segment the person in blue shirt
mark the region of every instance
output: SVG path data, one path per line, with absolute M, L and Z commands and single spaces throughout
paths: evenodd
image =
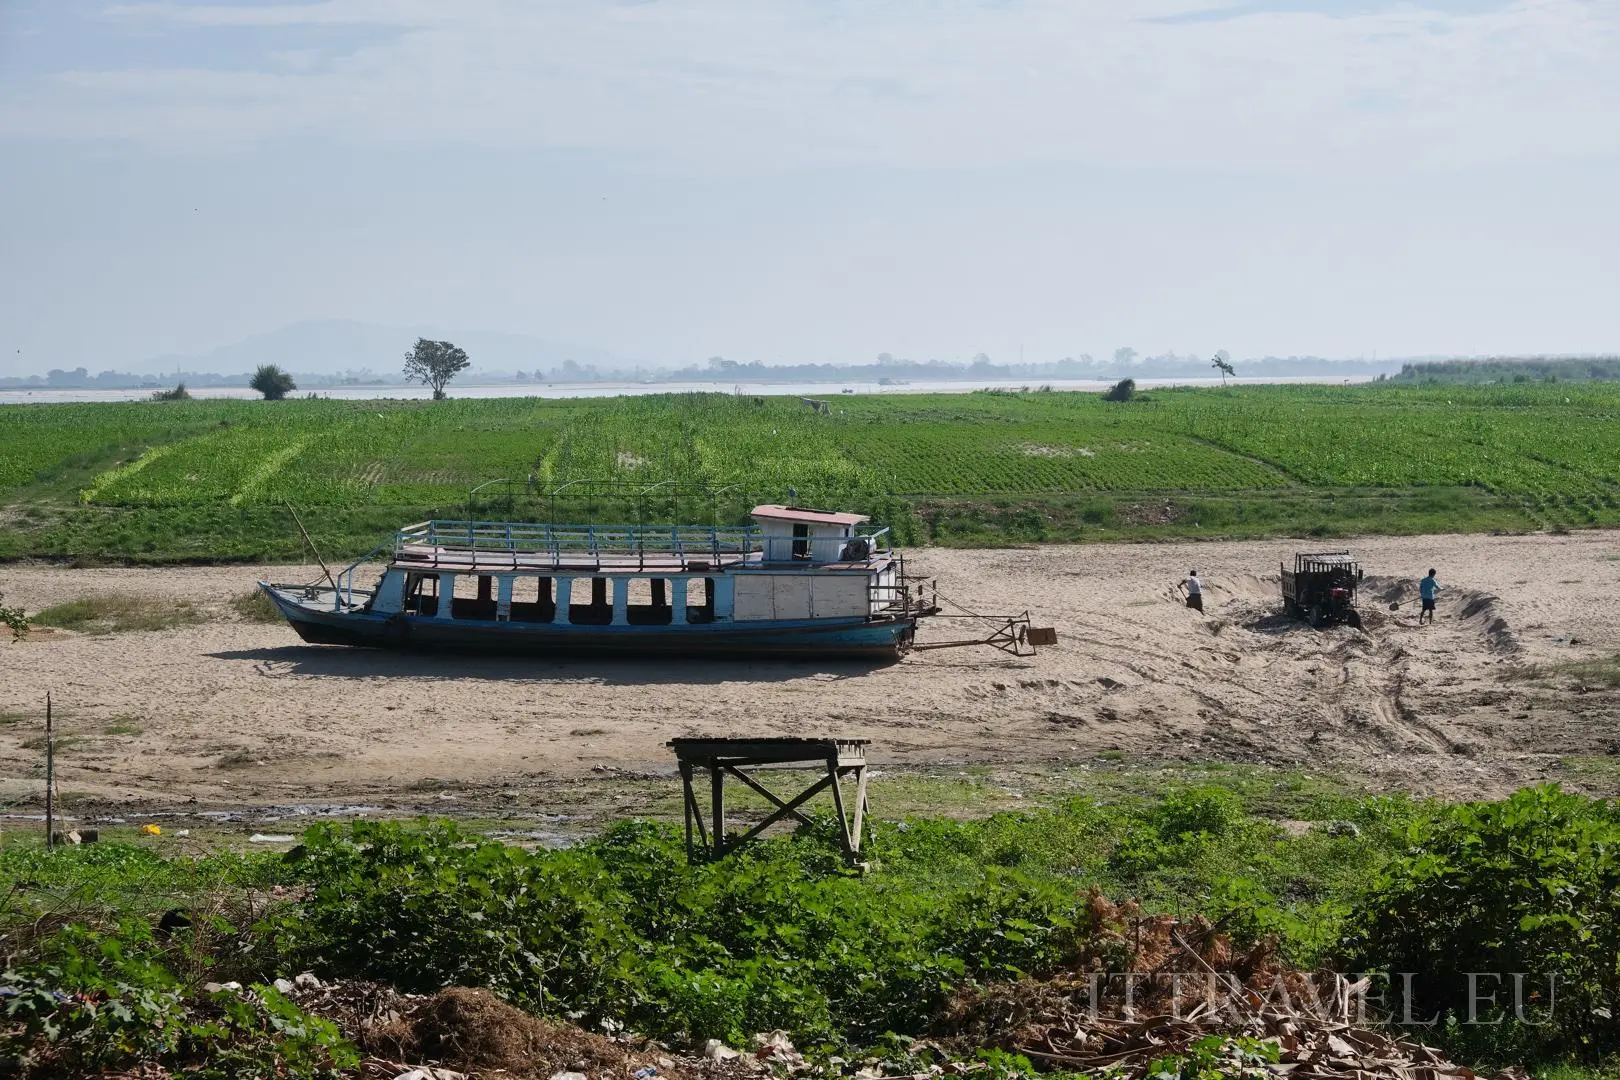
M 1435 609 L 1435 600 L 1438 588 L 1435 569 L 1430 568 L 1427 576 L 1420 581 L 1419 588 L 1421 607 L 1418 621 L 1421 625 L 1426 615 L 1429 622 L 1433 622 Z

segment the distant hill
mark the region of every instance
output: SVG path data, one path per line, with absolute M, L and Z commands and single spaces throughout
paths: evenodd
M 604 370 L 624 370 L 639 367 L 638 362 L 595 347 L 510 334 L 447 329 L 427 326 L 399 327 L 336 319 L 303 321 L 198 354 L 156 356 L 132 365 L 138 373 L 165 374 L 178 370 L 198 372 L 248 372 L 263 364 L 275 364 L 292 371 L 329 376 L 367 368 L 383 376 L 399 372 L 404 354 L 419 337 L 452 341 L 466 350 L 476 370 L 507 371 L 560 368 L 568 362 Z

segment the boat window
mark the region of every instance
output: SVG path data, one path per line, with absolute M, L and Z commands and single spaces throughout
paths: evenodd
M 435 574 L 409 573 L 406 580 L 402 608 L 406 613 L 427 617 L 436 616 L 438 609 L 438 593 L 439 577 Z
M 669 603 L 670 589 L 668 580 L 663 578 L 633 578 L 628 581 L 628 605 L 626 611 L 627 622 L 632 625 L 667 625 L 673 622 L 673 611 Z
M 711 578 L 691 578 L 687 584 L 687 622 L 692 623 L 705 623 L 715 621 L 715 580 Z
M 511 621 L 550 623 L 553 619 L 556 608 L 552 593 L 552 578 L 515 577 L 513 581 L 512 599 L 509 616 Z
M 587 579 L 574 579 L 572 583 L 572 596 L 569 608 L 569 622 L 578 625 L 610 625 L 612 621 L 612 605 L 607 578 L 594 577 Z M 581 603 L 582 595 L 589 597 L 589 602 Z
M 451 617 L 456 620 L 481 621 L 493 621 L 496 616 L 497 605 L 494 596 L 494 581 L 491 575 L 456 574 L 453 578 L 453 591 L 451 607 Z

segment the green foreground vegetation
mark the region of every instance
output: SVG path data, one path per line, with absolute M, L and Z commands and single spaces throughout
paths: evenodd
M 1620 386 L 1604 383 L 1421 387 L 1388 383 L 1349 387 L 1285 386 L 1147 391 L 1116 404 L 1096 394 L 1045 392 L 832 397 L 825 413 L 796 399 L 693 394 L 582 400 L 501 399 L 412 402 L 302 400 L 0 406 L 0 556 L 147 562 L 197 562 L 304 558 L 286 503 L 303 510 L 318 542 L 335 558 L 360 556 L 404 522 L 432 516 L 595 521 L 737 521 L 755 501 L 785 501 L 859 509 L 894 527 L 901 542 L 965 545 L 1058 540 L 1557 529 L 1620 523 Z M 706 485 L 707 495 L 666 482 Z
M 337 1075 L 357 1060 L 340 1033 L 264 985 L 307 969 L 324 978 L 374 979 L 414 992 L 454 985 L 485 987 L 523 1008 L 593 1026 L 606 1019 L 681 1046 L 784 1028 L 812 1055 L 876 1052 L 905 1072 L 919 1067 L 909 1039 L 942 1032 L 951 997 L 975 985 L 1056 978 L 1075 970 L 1081 946 L 1097 931 L 1088 892 L 1142 899 L 1147 910 L 1207 916 L 1242 945 L 1269 938 L 1298 967 L 1398 973 L 1386 1001 L 1391 1017 L 1439 1018 L 1416 1033 L 1479 1066 L 1520 1061 L 1555 1076 L 1605 1068 L 1620 1048 L 1620 1028 L 1606 1018 L 1620 1005 L 1620 810 L 1552 787 L 1528 789 L 1503 802 L 1453 805 L 1280 788 L 1257 797 L 1294 817 L 1286 829 L 1232 789 L 1207 785 L 1172 789 L 1156 799 L 1074 800 L 1057 807 L 966 822 L 918 818 L 876 825 L 867 875 L 844 871 L 827 825 L 758 843 L 717 864 L 688 865 L 673 826 L 628 820 L 571 849 L 529 852 L 466 833 L 447 823 L 318 825 L 287 855 L 231 853 L 168 858 L 137 842 L 45 851 L 30 841 L 0 847 L 1 1060 L 21 1062 L 27 1076 L 76 1076 L 156 1061 L 189 1077 Z M 1468 973 L 1524 973 L 1530 989 L 1556 976 L 1556 998 L 1480 1001 L 1471 1025 Z M 262 987 L 254 998 L 209 987 L 230 979 Z M 165 931 L 160 913 L 186 910 L 191 925 Z

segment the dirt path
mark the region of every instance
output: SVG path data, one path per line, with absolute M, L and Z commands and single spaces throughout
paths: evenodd
M 105 804 L 375 801 L 422 791 L 441 780 L 492 792 L 511 785 L 544 795 L 546 785 L 608 769 L 667 770 L 666 739 L 682 734 L 837 734 L 871 738 L 876 761 L 920 764 L 1085 760 L 1109 748 L 1150 759 L 1221 759 L 1353 771 L 1393 788 L 1452 796 L 1494 794 L 1559 772 L 1561 759 L 1620 753 L 1620 692 L 1519 677 L 1526 669 L 1620 654 L 1620 535 L 1591 532 L 1563 536 L 1374 538 L 1352 544 L 1365 566 L 1366 633 L 1344 628 L 1316 632 L 1277 616 L 1277 565 L 1297 547 L 1291 542 L 1068 546 L 1002 551 L 916 551 L 911 569 L 937 576 L 942 593 L 975 610 L 1029 610 L 1058 629 L 1060 644 L 1026 660 L 982 649 L 918 653 L 889 668 L 813 663 L 540 662 L 506 658 L 438 658 L 302 645 L 286 627 L 239 621 L 227 605 L 268 571 L 252 568 L 74 570 L 40 566 L 0 567 L 0 589 L 31 610 L 96 592 L 199 602 L 212 618 L 183 629 L 95 636 L 56 631 L 0 651 L 0 807 L 30 802 L 39 792 L 38 714 L 47 689 L 56 696 L 64 745 L 59 788 Z M 1440 619 L 1426 628 L 1387 602 L 1414 595 L 1416 579 L 1431 564 L 1441 571 Z M 1171 585 L 1194 566 L 1207 585 L 1204 617 L 1179 605 Z M 959 629 L 937 624 L 924 637 L 957 637 Z M 300 579 L 308 570 L 279 568 L 275 577 Z

